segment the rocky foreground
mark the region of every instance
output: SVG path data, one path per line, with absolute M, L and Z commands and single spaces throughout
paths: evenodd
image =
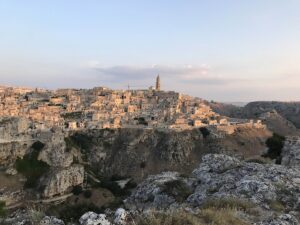
M 145 181 L 140 184 L 124 202 L 124 209 L 119 208 L 116 212 L 107 210 L 101 214 L 86 212 L 77 223 L 81 225 L 99 225 L 160 224 L 189 224 L 193 225 L 210 224 L 237 225 L 244 224 L 269 225 L 295 225 L 300 224 L 300 170 L 296 163 L 287 165 L 263 164 L 259 162 L 246 162 L 233 157 L 221 154 L 208 154 L 203 157 L 199 166 L 189 176 L 184 176 L 176 172 L 166 172 L 156 175 L 149 176 Z M 47 216 L 40 216 L 40 221 L 34 223 L 32 213 L 25 210 L 17 212 L 4 220 L 1 224 L 16 225 L 30 224 L 61 225 L 65 224 L 62 220 Z M 295 155 L 295 148 L 290 151 Z M 286 149 L 285 154 L 287 159 L 288 150 Z

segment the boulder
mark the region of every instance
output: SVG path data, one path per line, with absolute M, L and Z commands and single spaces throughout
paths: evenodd
M 79 221 L 81 225 L 111 225 L 111 223 L 106 219 L 106 215 L 104 214 L 97 214 L 93 212 L 88 212 L 81 216 L 81 217 Z
M 186 178 L 182 177 L 179 173 L 175 172 L 164 172 L 158 175 L 153 175 L 149 176 L 146 180 L 139 185 L 130 197 L 125 200 L 125 205 L 130 209 L 134 210 L 139 209 L 139 210 L 154 209 L 164 209 L 176 206 L 176 198 L 180 198 L 184 195 L 191 191 L 192 187 L 192 183 L 191 179 Z
M 128 221 L 130 221 L 129 213 L 124 209 L 122 208 L 118 208 L 115 213 L 114 218 L 114 224 L 119 225 L 126 225 Z
M 65 225 L 65 224 L 62 220 L 58 219 L 55 217 L 49 216 L 51 217 L 47 216 L 45 217 L 40 221 L 39 225 Z
M 84 167 L 81 165 L 73 165 L 67 168 L 56 168 L 54 169 L 48 174 L 44 177 L 41 183 L 41 185 L 45 187 L 44 191 L 43 192 L 43 197 L 48 197 L 46 198 L 52 197 L 56 195 L 65 193 L 68 189 L 74 186 L 82 184 L 84 180 Z

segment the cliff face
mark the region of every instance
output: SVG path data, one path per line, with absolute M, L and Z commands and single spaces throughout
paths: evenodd
M 50 169 L 39 182 L 39 186 L 38 190 L 42 190 L 43 197 L 52 197 L 66 192 L 73 186 L 83 183 L 84 177 L 83 167 L 89 172 L 94 173 L 96 176 L 107 177 L 114 175 L 133 177 L 137 182 L 143 179 L 148 175 L 155 174 L 165 171 L 177 171 L 183 173 L 190 173 L 199 163 L 203 155 L 209 153 L 220 153 L 224 152 L 241 157 L 249 157 L 252 155 L 260 155 L 265 148 L 264 144 L 266 139 L 270 135 L 267 130 L 261 129 L 247 128 L 246 130 L 240 129 L 231 135 L 221 134 L 210 128 L 211 130 L 204 137 L 203 133 L 200 129 L 188 130 L 180 132 L 168 130 L 144 129 L 117 129 L 85 130 L 72 133 L 65 133 L 59 130 L 53 130 L 41 133 L 32 134 L 28 140 L 28 144 L 21 142 L 0 143 L 0 165 L 3 167 L 13 167 L 17 158 L 21 158 L 32 151 L 32 142 L 40 142 L 43 144 L 37 155 L 37 160 L 44 161 L 49 165 Z
M 81 150 L 82 158 L 98 175 L 109 176 L 116 174 L 124 176 L 131 176 L 139 179 L 149 174 L 171 169 L 177 169 L 181 171 L 185 171 L 194 167 L 200 161 L 200 155 L 211 150 L 207 146 L 200 131 L 198 130 L 178 132 L 171 131 L 165 132 L 156 130 L 138 129 L 117 129 L 115 130 L 91 130 L 84 132 L 80 132 L 73 134 L 70 138 L 71 143 L 77 148 Z
M 205 139 L 199 129 L 189 130 L 180 132 L 172 131 L 162 131 L 150 129 L 117 129 L 115 130 L 92 130 L 75 133 L 69 137 L 69 145 L 73 145 L 73 147 L 81 150 L 82 158 L 92 169 L 96 174 L 104 176 L 110 176 L 115 174 L 134 177 L 139 180 L 150 174 L 156 174 L 160 172 L 170 170 L 184 173 L 188 173 L 200 162 L 203 155 L 209 152 L 229 152 L 232 154 L 237 154 L 241 157 L 255 155 L 260 155 L 265 149 L 265 140 L 271 135 L 268 131 L 261 129 L 250 129 L 250 131 L 240 131 L 236 134 L 232 135 L 219 136 L 212 131 Z M 239 149 L 246 148 L 245 152 Z M 255 145 L 255 150 L 251 150 Z M 244 140 L 243 144 L 240 140 Z M 246 150 L 249 149 L 249 154 Z
M 30 126 L 30 122 L 27 120 L 22 118 L 8 117 L 6 118 L 0 118 L 0 166 L 8 166 L 13 164 L 18 157 L 22 157 L 26 154 L 28 149 L 31 145 L 33 143 L 31 135 L 27 132 Z
M 43 197 L 49 198 L 50 197 L 64 193 L 70 188 L 74 186 L 82 184 L 84 179 L 84 169 L 82 165 L 73 165 L 69 167 L 61 169 L 52 169 L 52 171 L 44 177 L 41 182 L 41 186 L 44 186 L 45 188 L 43 192 Z

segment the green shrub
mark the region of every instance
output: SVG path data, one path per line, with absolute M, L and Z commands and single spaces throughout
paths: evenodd
M 136 187 L 137 187 L 137 183 L 132 180 L 131 180 L 125 185 L 125 189 L 132 189 Z
M 7 212 L 5 208 L 6 204 L 4 201 L 0 201 L 0 218 L 5 217 L 7 214 Z
M 174 197 L 177 200 L 175 201 L 181 202 L 185 200 L 191 193 L 192 195 L 192 191 L 190 187 L 188 187 L 186 183 L 180 180 L 174 180 L 172 181 L 166 182 L 162 188 L 162 191 L 169 195 L 170 196 Z
M 199 128 L 199 129 L 205 139 L 207 137 L 210 135 L 210 131 L 205 127 L 203 127 Z
M 102 209 L 93 204 L 87 204 L 71 205 L 67 205 L 67 204 L 58 210 L 59 219 L 60 217 L 65 223 L 72 222 L 78 222 L 81 216 L 87 212 L 91 211 L 97 213 L 102 213 L 103 211 Z
M 282 136 L 278 134 L 274 133 L 272 137 L 271 137 L 266 140 L 266 144 L 268 148 L 268 153 L 263 156 L 268 157 L 272 159 L 276 159 L 276 163 L 280 164 L 281 162 L 281 155 L 282 149 L 284 146 L 285 137 Z
M 72 192 L 73 194 L 77 196 L 82 193 L 83 189 L 82 191 L 82 187 L 83 186 L 77 185 L 73 187 Z
M 127 195 L 129 194 L 127 190 L 123 189 L 119 186 L 117 182 L 106 179 L 102 179 L 100 183 L 100 187 L 105 188 L 109 190 L 116 196 L 122 196 Z
M 65 144 L 66 142 L 66 147 L 68 151 L 72 149 L 73 148 L 77 148 L 78 147 L 70 137 L 66 137 L 65 139 L 64 137 Z
M 140 164 L 140 168 L 143 169 L 145 169 L 147 165 L 148 164 L 144 161 L 143 160 Z
M 92 139 L 90 136 L 84 134 L 76 133 L 74 135 L 69 137 L 74 145 L 78 146 L 82 150 L 86 150 L 86 151 L 92 148 L 93 144 Z
M 33 148 L 31 153 L 27 154 L 23 157 L 23 159 L 18 158 L 16 161 L 16 168 L 18 172 L 24 175 L 27 179 L 27 180 L 24 185 L 25 188 L 34 188 L 36 187 L 41 176 L 42 176 L 48 172 L 50 168 L 48 164 L 42 161 L 38 160 L 39 151 L 43 148 L 43 144 L 41 143 L 37 143 L 37 142 L 31 147 Z
M 93 193 L 89 190 L 85 190 L 87 191 L 84 191 L 83 196 L 84 194 L 84 197 L 88 199 L 89 198 L 91 198 L 92 194 Z

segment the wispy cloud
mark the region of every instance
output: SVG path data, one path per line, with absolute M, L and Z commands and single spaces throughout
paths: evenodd
M 152 79 L 158 74 L 167 79 L 179 82 L 195 82 L 200 84 L 211 85 L 220 85 L 225 84 L 230 82 L 234 82 L 241 81 L 241 79 L 215 74 L 213 70 L 209 65 L 203 64 L 199 66 L 190 65 L 176 66 L 156 65 L 156 64 L 149 66 L 129 66 L 125 65 L 121 66 L 103 67 L 95 61 L 90 61 L 92 62 L 87 63 L 88 68 L 92 69 L 98 72 L 99 76 L 102 78 L 104 77 L 110 81 L 116 81 L 121 82 L 133 80 L 137 81 L 142 80 L 147 80 Z

